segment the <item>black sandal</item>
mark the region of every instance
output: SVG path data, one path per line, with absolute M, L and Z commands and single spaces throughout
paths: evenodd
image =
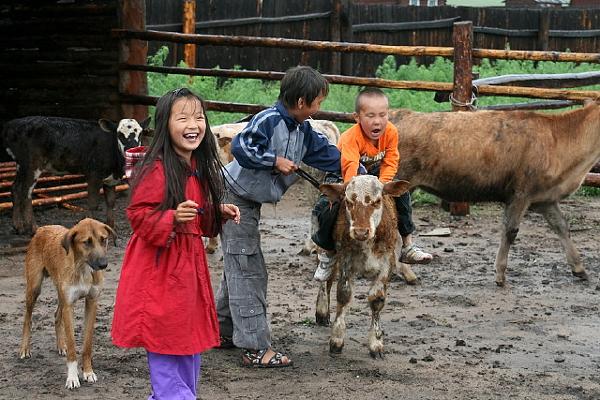
M 242 365 L 246 367 L 257 368 L 279 368 L 288 367 L 294 364 L 289 358 L 287 362 L 283 362 L 283 357 L 288 357 L 277 351 L 272 350 L 273 354 L 269 360 L 265 363 L 263 363 L 263 360 L 270 349 L 254 350 L 245 349 L 242 354 Z

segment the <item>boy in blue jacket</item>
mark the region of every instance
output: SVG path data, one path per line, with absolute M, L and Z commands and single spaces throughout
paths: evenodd
M 221 237 L 224 260 L 224 269 L 216 301 L 217 312 L 223 346 L 232 345 L 243 349 L 242 364 L 251 367 L 286 367 L 292 365 L 291 358 L 271 348 L 270 328 L 267 319 L 267 272 L 260 244 L 259 223 L 262 203 L 276 203 L 293 183 L 300 179 L 295 172 L 301 162 L 323 171 L 340 173 L 340 153 L 336 146 L 329 143 L 325 136 L 313 130 L 307 119 L 319 110 L 322 102 L 328 94 L 328 83 L 322 75 L 307 65 L 289 69 L 281 82 L 279 97 L 275 105 L 255 115 L 245 128 L 232 140 L 232 153 L 235 159 L 224 168 L 227 184 L 226 202 L 238 205 L 241 217 L 239 225 L 227 224 L 223 226 Z

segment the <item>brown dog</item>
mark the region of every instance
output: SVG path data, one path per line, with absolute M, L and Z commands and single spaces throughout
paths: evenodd
M 25 259 L 26 305 L 20 354 L 21 359 L 31 357 L 30 346 L 32 310 L 40 293 L 43 279 L 49 275 L 56 286 L 58 294 L 58 306 L 55 316 L 55 327 L 58 353 L 67 357 L 67 374 L 66 387 L 70 389 L 80 386 L 76 356 L 73 320 L 73 304 L 79 299 L 85 297 L 84 341 L 82 357 L 83 371 L 83 379 L 88 382 L 97 382 L 97 377 L 92 368 L 92 342 L 97 306 L 97 301 L 103 282 L 103 271 L 107 266 L 107 249 L 109 236 L 116 238 L 115 232 L 109 226 L 90 218 L 85 218 L 70 229 L 57 225 L 52 225 L 40 227 L 30 242 Z

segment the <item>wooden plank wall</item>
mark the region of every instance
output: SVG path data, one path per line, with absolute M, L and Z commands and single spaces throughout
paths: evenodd
M 99 0 L 94 2 L 78 0 L 72 2 L 38 1 L 17 2 L 9 0 L 0 0 L 0 89 L 0 122 L 27 115 L 43 115 L 93 119 L 104 117 L 116 120 L 120 117 L 118 101 L 118 41 L 111 39 L 111 29 L 118 27 L 117 7 L 119 0 Z
M 600 33 L 578 38 L 553 35 L 553 31 L 590 30 L 600 30 L 600 9 L 566 9 L 558 10 L 456 7 L 404 7 L 397 4 L 355 4 L 351 6 L 350 13 L 353 26 L 372 23 L 392 23 L 434 21 L 454 18 L 473 21 L 474 30 L 474 46 L 480 48 L 532 50 L 540 49 L 537 34 L 541 13 L 549 13 L 550 36 L 548 40 L 548 50 L 584 52 L 597 52 L 600 47 Z M 303 52 L 296 50 L 253 48 L 231 48 L 205 47 L 197 49 L 197 66 L 229 68 L 238 65 L 245 69 L 252 69 L 285 71 L 288 67 L 301 63 L 308 63 L 326 73 L 339 73 L 329 70 L 330 55 L 319 52 Z M 282 17 L 331 11 L 332 0 L 283 1 L 279 0 L 228 0 L 226 8 L 219 0 L 197 0 L 197 22 L 256 17 Z M 330 40 L 329 17 L 314 20 L 280 23 L 263 23 L 224 27 L 197 27 L 196 33 L 277 37 L 322 40 Z M 375 31 L 355 31 L 351 41 L 382 44 L 436 46 L 451 46 L 452 29 L 449 21 L 445 27 L 422 29 Z M 148 29 L 157 24 L 172 24 L 155 29 L 181 32 L 181 2 L 168 2 L 157 0 L 146 0 Z M 353 58 L 352 75 L 372 77 L 385 56 L 356 54 Z M 167 65 L 173 65 L 182 58 L 182 46 L 170 45 L 171 51 Z M 151 43 L 148 54 L 154 54 L 161 43 Z M 416 60 L 421 63 L 430 63 L 433 59 L 423 57 Z M 398 64 L 409 62 L 407 57 L 397 57 Z

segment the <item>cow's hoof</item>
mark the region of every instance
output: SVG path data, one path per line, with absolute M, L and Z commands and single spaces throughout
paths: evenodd
M 379 359 L 384 359 L 384 355 L 382 350 L 372 351 L 371 349 L 369 352 L 371 357 L 374 359 L 381 358 Z
M 586 281 L 588 280 L 588 275 L 586 271 L 584 270 L 580 271 L 572 271 L 572 274 L 576 277 Z
M 343 347 L 344 347 L 344 343 L 342 342 L 339 346 L 334 343 L 331 340 L 330 343 L 330 347 L 329 352 L 332 354 L 338 354 L 342 353 Z
M 404 279 L 407 285 L 415 286 L 419 284 L 420 282 L 418 278 L 418 277 L 415 276 L 414 279 Z
M 496 285 L 499 287 L 504 287 L 505 285 L 505 281 L 496 281 Z
M 330 324 L 330 320 L 329 315 L 323 315 L 315 314 L 315 321 L 317 325 L 322 326 L 329 326 Z

